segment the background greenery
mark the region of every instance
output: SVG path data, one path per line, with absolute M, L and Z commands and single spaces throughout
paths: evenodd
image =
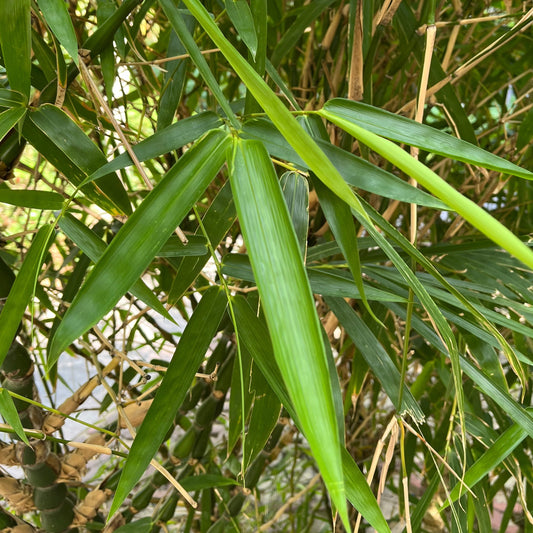
M 531 383 L 533 254 L 530 245 L 533 116 L 531 34 L 533 7 L 527 2 L 272 0 L 132 0 L 116 1 L 11 0 L 0 3 L 0 294 L 1 428 L 0 527 L 14 531 L 333 531 L 533 531 L 533 500 Z M 73 362 L 77 379 L 68 377 Z

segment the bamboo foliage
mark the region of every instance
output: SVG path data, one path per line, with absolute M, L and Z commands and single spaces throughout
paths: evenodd
M 531 229 L 532 127 L 529 40 L 533 11 L 520 2 L 347 2 L 343 0 L 107 1 L 12 0 L 0 6 L 0 167 L 0 412 L 3 418 L 0 457 L 5 466 L 22 466 L 22 480 L 0 473 L 0 491 L 8 509 L 0 508 L 0 527 L 152 532 L 175 527 L 184 531 L 309 531 L 326 522 L 328 530 L 484 531 L 491 526 L 493 502 L 505 499 L 506 510 L 497 527 L 504 532 L 512 520 L 528 532 L 533 527 L 530 440 L 533 435 L 531 380 L 533 322 Z M 71 383 L 64 370 L 73 360 L 87 368 L 87 378 Z M 391 512 L 381 504 L 387 494 L 396 499 Z M 86 434 L 71 442 L 71 424 Z

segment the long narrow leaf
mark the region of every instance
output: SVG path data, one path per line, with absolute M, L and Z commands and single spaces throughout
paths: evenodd
M 401 169 L 439 198 L 488 237 L 533 269 L 533 252 L 514 234 L 478 205 L 464 196 L 428 168 L 395 144 L 361 127 L 342 116 L 327 110 L 321 110 L 320 115 L 342 128 Z
M 72 215 L 67 213 L 60 219 L 58 224 L 61 229 L 94 263 L 98 262 L 106 249 L 106 244 L 90 229 Z M 170 314 L 146 284 L 141 279 L 137 279 L 130 289 L 131 293 L 171 322 L 175 321 Z
M 25 108 L 15 107 L 16 108 L 9 109 L 1 113 L 0 114 L 0 141 L 4 138 L 7 133 L 22 119 L 26 112 Z
M 17 329 L 33 293 L 38 274 L 42 265 L 42 260 L 54 231 L 53 225 L 46 224 L 40 228 L 34 238 L 27 254 L 16 278 L 12 286 L 8 297 L 0 315 L 0 365 L 1 365 L 15 337 Z
M 32 208 L 46 210 L 60 210 L 62 207 L 65 199 L 58 193 L 48 191 L 28 190 L 14 190 L 7 188 L 0 188 L 0 203 L 5 203 L 21 207 Z
M 0 1 L 0 19 L 2 26 L 0 33 L 0 43 L 7 75 L 11 89 L 21 92 L 29 101 L 30 93 L 31 69 L 31 0 Z
M 129 290 L 200 196 L 219 170 L 225 159 L 225 152 L 229 140 L 223 132 L 215 130 L 209 133 L 184 155 L 178 162 L 165 176 L 123 226 L 97 263 L 68 310 L 52 341 L 48 361 L 51 366 L 67 346 L 91 327 L 114 306 L 121 296 Z
M 0 413 L 5 422 L 13 428 L 20 439 L 29 446 L 30 444 L 25 433 L 18 413 L 12 398 L 9 393 L 5 388 L 0 388 Z
M 140 162 L 150 159 L 155 158 L 178 149 L 187 144 L 199 138 L 208 131 L 219 127 L 222 123 L 221 119 L 215 114 L 211 112 L 205 112 L 179 121 L 159 131 L 132 147 L 135 154 Z M 90 175 L 86 182 L 96 180 L 108 174 L 132 165 L 133 163 L 129 154 L 125 152 L 104 165 Z
M 239 335 L 270 385 L 289 413 L 297 426 L 300 427 L 300 423 L 273 355 L 268 330 L 265 324 L 242 296 L 238 296 L 233 299 L 233 306 L 239 328 Z M 349 453 L 344 449 L 342 453 L 343 472 L 344 476 L 347 496 L 352 504 L 379 533 L 390 533 L 390 530 L 364 476 Z
M 79 186 L 87 176 L 106 163 L 105 156 L 89 138 L 69 116 L 58 108 L 52 105 L 44 105 L 29 113 L 24 123 L 22 134 L 34 147 L 71 181 L 74 186 Z M 89 199 L 112 213 L 120 213 L 127 214 L 131 213 L 131 207 L 125 190 L 117 176 L 113 174 L 108 174 L 105 180 L 96 185 L 91 183 L 83 187 L 82 191 Z
M 533 179 L 533 173 L 470 143 L 438 130 L 432 127 L 363 103 L 336 98 L 324 104 L 324 110 L 337 116 L 349 122 L 353 122 L 363 128 L 385 138 L 417 147 L 423 150 L 475 165 L 529 179 Z
M 275 171 L 265 148 L 260 142 L 236 139 L 230 165 L 230 180 L 245 242 L 249 250 L 251 261 L 271 335 L 275 356 L 304 431 L 328 489 L 344 523 L 348 523 L 338 431 L 325 351 L 312 295 L 294 232 Z
M 225 311 L 227 303 L 225 292 L 219 287 L 213 287 L 206 291 L 183 332 L 179 343 L 154 399 L 133 443 L 119 481 L 110 511 L 110 517 L 115 513 L 142 475 L 162 443 L 167 433 L 203 359 Z
M 74 62 L 78 62 L 78 50 L 76 34 L 67 8 L 67 4 L 62 0 L 38 0 L 38 4 L 48 25 L 61 44 L 70 55 Z

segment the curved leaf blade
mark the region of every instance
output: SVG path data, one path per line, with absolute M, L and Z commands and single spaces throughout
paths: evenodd
M 226 295 L 222 287 L 211 287 L 204 294 L 183 332 L 178 345 L 154 399 L 133 443 L 119 481 L 111 507 L 109 517 L 115 513 L 144 472 L 163 441 L 187 392 L 217 330 L 227 305 Z
M 121 296 L 127 292 L 143 272 L 219 170 L 225 159 L 225 153 L 229 138 L 221 131 L 216 130 L 209 133 L 184 155 L 178 162 L 163 178 L 119 231 L 96 265 L 67 311 L 51 343 L 48 362 L 50 366 L 57 360 L 61 352 L 72 342 L 91 327 L 114 306 Z
M 427 167 L 411 156 L 396 144 L 373 133 L 348 120 L 342 116 L 324 109 L 318 113 L 325 118 L 343 129 L 394 164 L 443 201 L 460 215 L 488 237 L 528 266 L 533 268 L 533 251 L 508 229 L 478 205 L 467 198 L 460 193 Z
M 417 147 L 423 150 L 475 165 L 528 179 L 533 179 L 533 173 L 468 142 L 438 130 L 432 127 L 361 102 L 351 101 L 335 97 L 324 105 L 324 110 L 337 116 L 349 122 L 353 122 L 363 128 L 385 138 Z
M 54 192 L 33 190 L 14 190 L 7 188 L 0 188 L 0 203 L 5 203 L 19 207 L 32 208 L 44 210 L 58 210 L 62 209 L 64 202 L 64 198 L 59 194 Z
M 31 84 L 31 0 L 5 0 L 0 3 L 0 21 L 2 21 L 2 31 L 0 31 L 0 43 L 7 75 L 11 89 L 21 92 L 29 101 Z
M 7 133 L 22 119 L 26 112 L 24 108 L 19 107 L 15 107 L 0 113 L 0 141 L 4 138 Z

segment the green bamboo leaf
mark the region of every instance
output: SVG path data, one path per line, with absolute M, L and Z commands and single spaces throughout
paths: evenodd
M 298 415 L 302 427 L 332 498 L 345 524 L 349 524 L 344 489 L 338 430 L 330 381 L 321 331 L 311 291 L 290 219 L 274 169 L 267 151 L 260 142 L 236 139 L 230 165 L 230 180 L 244 239 L 248 249 L 272 340 L 275 357 Z
M 462 482 L 455 485 L 451 491 L 448 499 L 442 507 L 443 510 L 466 493 L 466 487 L 472 488 L 477 483 L 481 480 L 504 461 L 524 440 L 528 436 L 528 432 L 523 429 L 520 425 L 516 424 L 504 431 L 490 446 L 483 455 L 476 460 L 474 464 L 470 466 L 462 478 Z M 531 409 L 526 410 L 531 413 Z
M 182 97 L 183 90 L 185 86 L 187 72 L 191 61 L 187 58 L 169 61 L 166 65 L 166 71 L 164 76 L 162 89 L 160 97 L 157 118 L 157 130 L 162 130 L 173 122 L 177 110 Z M 183 55 L 187 53 L 185 48 L 174 31 L 171 29 L 167 53 L 167 58 Z M 184 16 L 185 25 L 192 35 L 194 32 L 196 22 L 193 17 L 188 14 Z
M 89 138 L 68 115 L 55 106 L 46 104 L 29 113 L 24 123 L 22 131 L 23 135 L 29 142 L 76 186 L 80 185 L 87 176 L 106 163 L 105 156 Z M 110 173 L 99 185 L 89 184 L 81 189 L 86 196 L 96 204 L 114 214 L 127 214 L 131 213 L 131 207 L 125 190 L 117 176 Z
M 97 263 L 105 251 L 107 245 L 90 229 L 72 215 L 68 213 L 59 219 L 58 224 L 60 228 L 65 234 L 70 239 L 90 258 L 92 262 Z M 176 322 L 154 294 L 152 290 L 141 279 L 137 279 L 131 287 L 129 292 L 142 301 L 148 306 L 172 322 Z
M 249 421 L 243 452 L 243 461 L 245 470 L 263 449 L 269 438 L 279 418 L 281 407 L 281 402 L 272 389 L 258 367 L 254 365 L 253 370 L 251 388 L 254 394 L 254 399 Z
M 5 203 L 19 207 L 32 208 L 46 210 L 59 210 L 63 208 L 64 199 L 60 194 L 53 192 L 33 190 L 12 190 L 8 188 L 0 188 L 0 203 Z
M 361 298 L 362 303 L 376 322 L 383 326 L 374 314 L 368 302 L 367 297 L 364 291 L 364 286 L 361 273 L 361 267 L 357 242 L 357 234 L 355 228 L 354 221 L 349 206 L 343 202 L 318 180 L 314 180 L 314 185 L 323 211 L 329 224 L 331 230 L 343 254 L 346 259 Z
M 325 109 L 318 113 L 343 129 L 394 164 L 443 201 L 480 231 L 531 268 L 533 268 L 533 252 L 514 234 L 478 205 L 464 196 L 424 165 L 415 159 L 397 145 L 361 127 L 342 116 Z
M 372 370 L 375 376 L 380 382 L 399 414 L 407 413 L 417 422 L 422 423 L 425 417 L 423 412 L 406 385 L 401 383 L 400 372 L 388 354 L 365 323 L 349 305 L 343 299 L 327 297 L 325 301 L 336 316 Z M 402 406 L 398 405 L 398 399 L 400 395 L 400 387 L 404 387 Z
M 0 44 L 2 51 L 3 59 L 10 87 L 15 91 L 20 91 L 28 102 L 30 96 L 31 78 L 31 0 L 5 0 L 0 3 L 0 21 L 2 21 L 2 29 L 0 33 Z
M 151 192 L 119 231 L 94 268 L 69 308 L 52 341 L 48 364 L 52 365 L 67 346 L 91 327 L 114 306 L 121 296 L 127 292 L 139 277 L 218 172 L 224 161 L 226 148 L 229 140 L 223 132 L 215 130 L 209 133 L 184 155 Z
M 244 297 L 236 296 L 233 300 L 233 307 L 238 325 L 239 336 L 252 355 L 260 370 L 277 396 L 289 413 L 296 425 L 301 428 L 300 423 L 275 360 L 268 330 L 264 322 L 250 306 Z M 379 533 L 391 533 L 388 525 L 364 476 L 353 459 L 344 448 L 342 454 L 343 471 L 347 496 L 352 504 Z
M 25 107 L 28 101 L 28 99 L 20 92 L 4 88 L 0 88 L 0 107 Z
M 152 404 L 139 430 L 131 448 L 117 487 L 109 515 L 113 516 L 145 471 L 164 439 L 187 392 L 217 330 L 227 305 L 226 295 L 221 287 L 212 287 L 205 292 L 183 332 L 178 345 Z
M 533 179 L 533 173 L 470 143 L 438 130 L 432 127 L 369 105 L 364 103 L 335 98 L 326 103 L 323 109 L 327 114 L 331 114 L 347 122 L 353 123 L 375 134 L 388 139 L 417 147 L 423 150 L 475 165 L 528 179 Z M 325 116 L 321 110 L 319 114 Z
M 15 107 L 0 113 L 0 141 L 4 138 L 9 131 L 22 119 L 26 112 L 24 108 L 19 107 Z
M 201 52 L 188 29 L 178 9 L 171 0 L 158 0 L 170 22 L 174 30 L 180 39 L 204 80 L 233 126 L 236 130 L 240 129 L 240 125 L 228 102 Z
M 149 533 L 153 526 L 152 519 L 149 517 L 145 517 L 138 520 L 135 520 L 124 525 L 115 530 L 115 533 Z
M 315 141 L 343 178 L 349 185 L 384 197 L 443 210 L 448 209 L 445 204 L 422 190 L 413 187 L 396 176 L 384 170 L 353 154 L 320 139 L 315 139 Z M 253 119 L 246 122 L 243 127 L 243 137 L 262 140 L 272 156 L 288 161 L 303 168 L 310 168 L 276 129 L 270 121 L 263 119 Z
M 12 427 L 19 438 L 30 447 L 30 444 L 25 433 L 16 408 L 12 398 L 7 390 L 0 387 L 0 413 L 6 423 Z
M 208 131 L 219 127 L 222 123 L 221 119 L 214 113 L 210 112 L 206 112 L 184 119 L 180 120 L 150 136 L 132 147 L 135 154 L 140 162 L 155 158 L 178 149 L 187 144 L 199 138 Z M 89 176 L 86 182 L 96 180 L 111 173 L 132 165 L 133 163 L 129 154 L 125 152 L 104 165 Z
M 244 348 L 240 354 L 241 362 L 233 365 L 230 389 L 229 413 L 229 419 L 227 443 L 227 457 L 229 457 L 243 431 L 243 418 L 246 424 L 253 399 L 253 393 L 250 388 L 250 383 L 252 372 L 252 360 L 248 351 Z M 241 367 L 242 369 L 242 380 L 241 377 Z
M 237 32 L 250 51 L 254 60 L 255 60 L 258 47 L 258 41 L 253 17 L 249 6 L 247 0 L 225 0 L 225 5 L 227 13 Z
M 38 274 L 42 265 L 43 257 L 50 243 L 51 238 L 54 232 L 54 226 L 50 224 L 46 224 L 40 228 L 34 238 L 22 265 L 9 293 L 9 295 L 0 314 L 0 365 L 1 365 L 15 337 L 19 324 L 30 301 L 35 288 Z
M 309 186 L 307 180 L 297 172 L 285 172 L 280 179 L 280 184 L 293 225 L 302 257 L 305 263 L 307 248 L 307 237 L 309 221 Z
M 78 48 L 76 34 L 68 11 L 67 4 L 62 0 L 37 0 L 38 4 L 49 27 L 76 64 L 78 60 Z
M 491 378 L 486 376 L 483 371 L 474 366 L 468 359 L 461 357 L 460 360 L 461 368 L 479 388 L 485 394 L 497 403 L 507 414 L 510 418 L 518 424 L 529 436 L 533 438 L 533 414 L 525 409 L 507 392 L 494 383 Z

